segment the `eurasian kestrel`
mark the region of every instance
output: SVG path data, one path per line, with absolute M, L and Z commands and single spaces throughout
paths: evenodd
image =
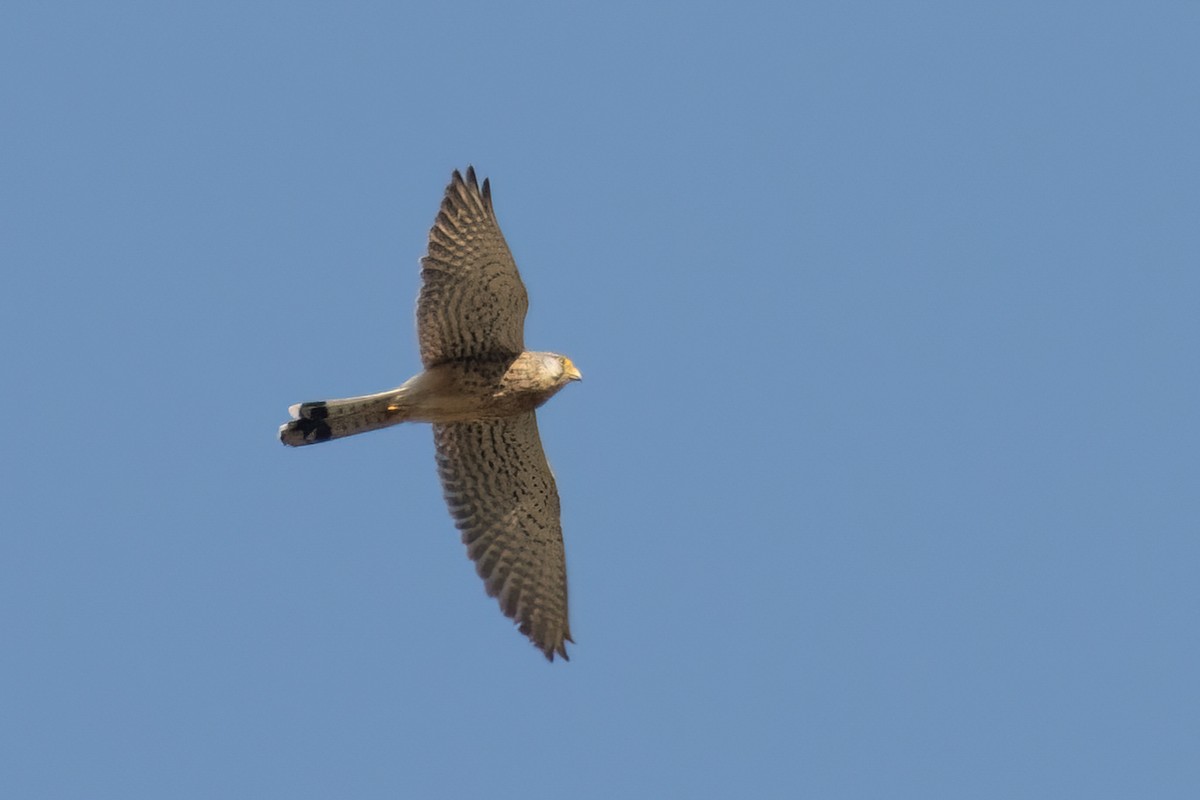
M 423 371 L 395 389 L 371 395 L 297 404 L 289 408 L 293 419 L 280 428 L 280 441 L 291 446 L 314 444 L 406 422 L 433 422 L 437 465 L 447 505 L 490 596 L 496 597 L 504 614 L 552 661 L 556 652 L 567 660 L 565 641 L 572 641 L 568 623 L 566 574 L 558 491 L 539 438 L 535 410 L 567 384 L 582 377 L 569 358 L 554 353 L 525 351 L 523 330 L 528 296 L 494 213 L 488 180 L 479 188 L 473 168 L 468 167 L 465 179 L 455 170 L 429 236 L 428 253 L 422 260 L 422 284 L 417 303 L 416 320 Z

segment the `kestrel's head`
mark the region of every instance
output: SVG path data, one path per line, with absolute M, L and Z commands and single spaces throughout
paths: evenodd
M 553 353 L 545 353 L 543 359 L 547 375 L 556 387 L 560 388 L 571 381 L 581 380 L 583 376 L 568 357 Z
M 570 359 L 557 353 L 544 352 L 529 355 L 536 357 L 536 372 L 538 376 L 537 381 L 544 387 L 557 391 L 573 380 L 581 380 L 581 374 Z

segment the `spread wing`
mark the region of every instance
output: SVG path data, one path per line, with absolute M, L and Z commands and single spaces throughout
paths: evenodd
M 568 622 L 566 571 L 560 517 L 560 505 L 556 485 L 541 444 L 533 411 L 513 417 L 489 421 L 433 425 L 437 463 L 448 507 L 490 596 L 496 597 L 503 612 L 519 624 L 519 628 L 551 661 L 556 653 L 567 659 L 565 641 L 571 641 Z
M 454 359 L 514 356 L 524 351 L 523 325 L 528 305 L 527 293 L 493 211 L 489 183 L 486 179 L 480 191 L 473 168 L 468 167 L 465 179 L 455 170 L 429 237 L 428 253 L 422 260 L 422 284 L 417 303 L 417 328 L 422 362 L 426 368 Z

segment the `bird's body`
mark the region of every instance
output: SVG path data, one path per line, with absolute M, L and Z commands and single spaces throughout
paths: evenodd
M 499 419 L 535 410 L 572 380 L 579 379 L 579 374 L 570 360 L 557 354 L 525 352 L 514 358 L 494 361 L 446 362 L 423 371 L 395 389 L 370 395 L 297 404 L 288 409 L 294 419 L 281 428 L 281 441 L 292 446 L 303 446 L 407 422 L 448 423 Z
M 543 451 L 533 411 L 581 374 L 565 355 L 524 350 L 523 327 L 528 297 L 494 216 L 488 181 L 480 189 L 470 167 L 465 180 L 455 172 L 430 235 L 417 311 L 418 333 L 424 370 L 397 388 L 371 395 L 297 404 L 289 409 L 293 419 L 280 428 L 281 442 L 293 446 L 310 445 L 411 421 L 433 423 L 438 468 L 447 504 L 488 591 L 550 660 L 556 652 L 566 659 L 565 641 L 571 641 L 567 616 L 566 578 L 557 489 Z

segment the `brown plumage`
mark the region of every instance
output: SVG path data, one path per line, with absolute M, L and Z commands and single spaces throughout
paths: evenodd
M 292 405 L 293 419 L 280 428 L 280 440 L 291 446 L 313 444 L 410 421 L 433 423 L 438 471 L 448 507 L 488 592 L 550 661 L 556 653 L 566 659 L 569 632 L 565 562 L 556 484 L 541 445 L 534 410 L 581 374 L 567 357 L 552 353 L 524 351 L 523 327 L 529 299 L 495 217 L 488 180 L 480 187 L 470 166 L 465 179 L 455 170 L 430 234 L 416 316 L 423 371 L 396 389 L 359 397 Z

